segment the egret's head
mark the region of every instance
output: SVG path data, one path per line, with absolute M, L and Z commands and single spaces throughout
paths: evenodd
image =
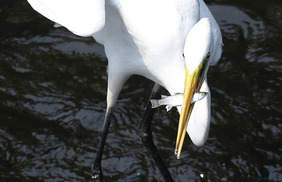
M 213 42 L 212 29 L 210 21 L 208 18 L 203 18 L 196 24 L 195 24 L 188 34 L 186 40 L 184 49 L 185 65 L 186 75 L 185 80 L 184 99 L 181 110 L 178 129 L 176 145 L 176 149 L 175 153 L 177 154 L 177 158 L 180 158 L 182 148 L 186 132 L 186 130 L 191 113 L 193 109 L 194 104 L 191 104 L 192 96 L 193 98 L 194 93 L 199 91 L 207 72 L 209 66 L 209 62 L 213 47 Z

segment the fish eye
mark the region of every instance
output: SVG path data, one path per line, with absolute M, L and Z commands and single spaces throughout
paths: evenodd
M 208 60 L 210 59 L 210 52 L 208 52 L 205 59 Z

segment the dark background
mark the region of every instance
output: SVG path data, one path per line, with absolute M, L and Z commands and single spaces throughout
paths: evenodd
M 38 14 L 23 0 L 1 0 L 0 13 L 0 181 L 85 181 L 89 179 L 92 161 L 96 154 L 106 105 L 106 94 L 107 78 L 106 71 L 107 63 L 102 47 L 95 43 L 93 39 L 77 37 L 63 28 L 53 28 L 53 23 Z M 201 147 L 194 146 L 189 139 L 186 140 L 181 159 L 177 160 L 174 154 L 174 148 L 177 129 L 178 113 L 174 110 L 167 113 L 163 107 L 157 110 L 152 127 L 155 142 L 175 181 L 282 181 L 282 134 L 281 130 L 282 106 L 281 102 L 282 60 L 281 47 L 282 43 L 282 2 L 277 0 L 243 0 L 239 1 L 227 0 L 206 1 L 222 29 L 224 44 L 223 55 L 217 66 L 209 69 L 209 83 L 212 94 L 212 120 L 209 138 L 205 146 Z M 106 181 L 163 181 L 162 177 L 140 141 L 136 132 L 137 124 L 142 116 L 153 83 L 142 77 L 135 76 L 126 83 L 116 107 L 106 146 L 102 165 Z

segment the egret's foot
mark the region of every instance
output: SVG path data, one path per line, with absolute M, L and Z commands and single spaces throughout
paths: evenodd
M 92 167 L 92 169 L 91 182 L 95 182 L 99 181 L 102 182 L 103 180 L 103 175 L 102 170 L 100 165 L 97 165 L 93 164 Z

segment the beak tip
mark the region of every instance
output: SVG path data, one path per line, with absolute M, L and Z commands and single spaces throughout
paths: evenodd
M 179 158 L 180 160 L 180 155 L 181 155 L 176 147 L 174 152 L 178 160 Z

